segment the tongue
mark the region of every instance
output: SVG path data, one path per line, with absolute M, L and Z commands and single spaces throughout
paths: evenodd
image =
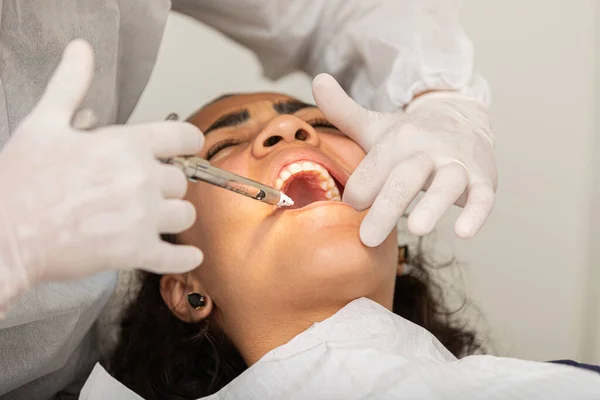
M 287 186 L 283 192 L 294 200 L 294 205 L 286 209 L 295 209 L 300 208 L 317 201 L 327 200 L 325 193 L 319 186 L 319 181 L 316 177 L 306 174 L 302 174 L 301 176 L 295 177 L 293 179 Z

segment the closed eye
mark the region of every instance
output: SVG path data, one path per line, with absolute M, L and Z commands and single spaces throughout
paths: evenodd
M 208 160 L 209 160 L 222 150 L 228 147 L 234 146 L 241 143 L 241 141 L 236 139 L 228 139 L 215 143 L 207 152 L 205 157 L 207 161 Z

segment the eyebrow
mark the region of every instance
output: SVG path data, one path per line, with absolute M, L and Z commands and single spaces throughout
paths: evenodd
M 249 111 L 247 109 L 223 115 L 213 123 L 206 129 L 204 133 L 205 135 L 214 130 L 227 127 L 231 127 L 242 124 L 250 119 Z
M 242 110 L 223 115 L 213 123 L 204 131 L 204 136 L 212 131 L 217 129 L 236 126 L 242 124 L 250 119 L 250 115 L 248 109 Z M 273 109 L 280 115 L 293 114 L 305 108 L 316 108 L 316 106 L 311 104 L 305 103 L 301 101 L 293 99 L 291 99 L 272 104 Z

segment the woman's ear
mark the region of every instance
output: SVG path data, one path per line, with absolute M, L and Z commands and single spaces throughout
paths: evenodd
M 206 293 L 205 289 L 199 280 L 193 274 L 187 273 L 181 274 L 163 275 L 160 281 L 160 290 L 163 300 L 175 316 L 181 320 L 188 323 L 196 323 L 201 321 L 208 317 L 212 312 L 213 304 L 211 297 Z M 199 296 L 202 296 L 200 303 L 198 303 Z M 193 304 L 189 302 L 193 299 Z

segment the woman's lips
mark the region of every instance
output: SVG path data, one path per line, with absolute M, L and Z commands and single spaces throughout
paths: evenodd
M 291 215 L 313 210 L 317 208 L 326 207 L 343 207 L 351 209 L 353 211 L 358 212 L 358 211 L 346 203 L 339 201 L 316 201 L 302 207 L 298 208 L 293 208 L 285 207 L 276 209 L 276 213 L 283 213 Z

